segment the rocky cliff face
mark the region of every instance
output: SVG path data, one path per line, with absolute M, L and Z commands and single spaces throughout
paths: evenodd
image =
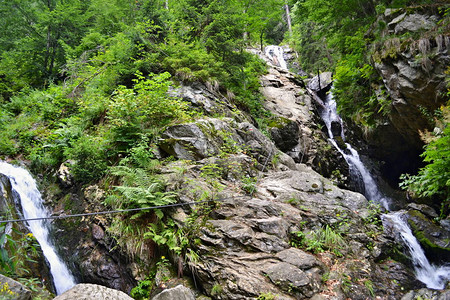
M 379 126 L 368 135 L 368 141 L 374 150 L 372 154 L 378 159 L 386 161 L 385 175 L 391 176 L 394 182 L 402 172 L 413 171 L 418 168 L 417 157 L 422 152 L 423 142 L 419 133 L 426 130 L 433 131 L 436 109 L 448 102 L 447 87 L 450 40 L 450 31 L 448 18 L 444 18 L 443 14 L 434 7 L 420 8 L 412 9 L 389 9 L 375 22 L 378 27 L 381 42 L 374 44 L 372 57 L 375 68 L 383 80 L 384 86 L 392 102 L 387 119 L 381 121 Z

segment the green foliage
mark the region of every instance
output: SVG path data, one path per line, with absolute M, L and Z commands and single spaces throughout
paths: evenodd
M 447 126 L 441 136 L 427 145 L 423 154 L 422 155 L 424 162 L 428 163 L 425 167 L 420 169 L 418 175 L 413 175 L 405 174 L 400 177 L 402 181 L 400 185 L 403 189 L 407 189 L 418 195 L 420 197 L 437 197 L 442 200 L 442 206 L 441 213 L 443 217 L 449 212 L 450 186 L 450 126 Z
M 338 256 L 342 256 L 340 250 L 346 248 L 346 243 L 344 239 L 341 234 L 333 230 L 330 226 L 326 225 L 325 227 L 314 231 L 312 231 L 306 234 L 302 231 L 294 232 L 291 239 L 291 244 L 293 247 L 302 248 L 315 253 L 319 253 L 328 250 L 332 252 Z
M 255 177 L 249 177 L 243 176 L 241 182 L 242 182 L 241 187 L 246 193 L 252 195 L 256 188 L 257 178 Z
M 218 296 L 222 293 L 223 289 L 221 285 L 219 284 L 215 284 L 211 289 L 211 295 L 214 296 Z
M 100 178 L 107 172 L 107 163 L 104 146 L 104 141 L 98 137 L 93 137 L 86 135 L 84 135 L 74 142 L 73 148 L 67 148 L 65 153 L 69 159 L 73 160 L 74 163 L 71 167 L 72 172 L 76 180 L 83 183 L 87 183 Z
M 39 255 L 40 247 L 32 233 L 24 234 L 13 227 L 8 233 L 4 224 L 0 228 L 0 273 L 6 276 L 14 278 L 18 278 L 25 275 L 29 272 L 26 264 L 36 263 L 36 259 Z
M 258 296 L 257 300 L 274 300 L 277 298 L 275 298 L 276 296 L 270 292 L 266 292 L 268 293 L 262 293 Z
M 168 218 L 163 222 L 159 222 L 151 224 L 148 228 L 148 231 L 144 235 L 144 239 L 150 239 L 158 245 L 163 246 L 179 255 L 183 252 L 189 243 L 189 241 L 182 229 L 178 228 L 175 223 L 172 219 Z
M 145 299 L 149 299 L 150 293 L 152 289 L 154 283 L 153 278 L 147 277 L 146 279 L 139 281 L 137 286 L 132 289 L 130 294 L 133 299 L 143 300 Z
M 120 209 L 131 208 L 140 208 L 152 206 L 157 206 L 169 204 L 175 202 L 175 194 L 171 192 L 165 192 L 165 186 L 162 180 L 156 176 L 150 174 L 144 169 L 125 166 L 118 166 L 110 168 L 111 174 L 120 177 L 122 185 L 114 187 L 117 194 L 113 194 L 105 200 L 105 203 Z M 133 218 L 139 217 L 146 212 L 135 212 Z

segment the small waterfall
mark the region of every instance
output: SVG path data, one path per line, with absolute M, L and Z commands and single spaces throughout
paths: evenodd
M 357 151 L 351 147 L 349 143 L 344 143 L 346 148 L 342 150 L 335 138 L 339 138 L 345 141 L 345 137 L 343 133 L 342 121 L 336 110 L 336 103 L 331 92 L 327 96 L 324 102 L 325 107 L 321 113 L 321 117 L 324 121 L 327 127 L 330 141 L 334 146 L 343 156 L 349 166 L 351 175 L 363 180 L 362 181 L 366 198 L 382 205 L 389 212 L 390 199 L 382 195 L 374 179 L 362 162 Z M 394 212 L 382 215 L 383 220 L 388 219 L 392 222 L 394 231 L 399 233 L 403 241 L 409 250 L 414 267 L 417 279 L 424 283 L 430 289 L 444 289 L 446 282 L 450 280 L 450 266 L 432 266 L 426 257 L 422 248 L 405 221 L 401 218 L 402 212 Z
M 4 162 L 0 162 L 0 173 L 4 174 L 10 179 L 13 189 L 18 193 L 21 206 L 23 211 L 23 217 L 27 219 L 34 218 L 40 218 L 49 216 L 48 212 L 43 205 L 41 195 L 37 188 L 35 181 L 30 174 L 24 169 L 10 165 Z M 27 226 L 36 238 L 41 247 L 42 251 L 50 266 L 50 270 L 56 290 L 57 294 L 61 294 L 75 285 L 75 280 L 73 276 L 70 272 L 67 267 L 57 254 L 50 240 L 49 235 L 50 222 L 47 220 L 28 221 Z
M 447 281 L 450 281 L 450 266 L 435 266 L 431 264 L 426 257 L 424 252 L 417 240 L 412 233 L 409 227 L 402 217 L 403 213 L 402 211 L 392 213 L 383 215 L 383 223 L 386 219 L 391 222 L 395 232 L 399 233 L 402 240 L 406 244 L 411 255 L 417 279 L 426 284 L 427 287 L 431 289 L 444 289 Z
M 267 57 L 271 60 L 273 65 L 279 66 L 280 68 L 288 70 L 287 69 L 287 64 L 284 58 L 284 51 L 282 47 L 273 45 L 272 45 L 265 47 L 265 53 Z
M 345 137 L 343 131 L 342 121 L 336 110 L 336 103 L 331 92 L 328 93 L 324 102 L 325 107 L 321 113 L 321 117 L 324 121 L 328 130 L 330 141 L 339 152 L 341 153 L 348 164 L 351 172 L 352 173 L 363 181 L 364 191 L 365 196 L 370 200 L 380 204 L 387 210 L 389 211 L 390 200 L 383 196 L 380 192 L 374 179 L 362 162 L 357 151 L 349 144 L 345 143 L 346 148 L 342 150 L 334 138 L 338 137 L 345 141 Z

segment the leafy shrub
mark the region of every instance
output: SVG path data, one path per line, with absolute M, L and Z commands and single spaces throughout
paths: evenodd
M 442 200 L 441 215 L 444 216 L 448 213 L 450 201 L 450 126 L 447 126 L 441 136 L 427 145 L 424 152 L 421 156 L 424 158 L 424 162 L 429 163 L 425 167 L 420 169 L 417 175 L 413 175 L 405 174 L 401 176 L 402 181 L 400 185 L 403 189 L 407 189 L 422 197 L 428 197 L 435 196 Z
M 127 149 L 138 140 L 142 133 L 151 132 L 152 127 L 162 128 L 177 119 L 181 120 L 187 118 L 187 104 L 180 99 L 169 95 L 168 92 L 171 84 L 169 73 L 151 74 L 146 78 L 138 71 L 134 80 L 135 84 L 133 88 L 128 88 L 124 86 L 119 86 L 114 93 L 114 95 L 109 103 L 107 117 L 109 120 L 113 137 L 113 142 L 123 151 Z
M 85 183 L 98 179 L 107 171 L 107 164 L 104 147 L 104 141 L 98 137 L 92 137 L 88 135 L 84 135 L 77 140 L 72 148 L 66 149 L 66 154 L 68 158 L 74 161 L 74 163 L 71 168 L 75 179 L 80 182 Z

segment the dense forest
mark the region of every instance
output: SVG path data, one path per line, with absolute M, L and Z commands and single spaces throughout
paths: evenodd
M 413 44 L 419 37 L 409 34 L 401 36 L 396 50 L 381 47 L 387 38 L 382 33 L 387 25 L 378 18 L 386 9 L 428 7 L 442 17 L 438 28 L 426 33 L 429 37 L 448 36 L 450 24 L 450 8 L 446 1 L 386 0 L 298 0 L 95 0 L 7 0 L 0 3 L 0 159 L 10 161 L 26 161 L 34 174 L 39 174 L 43 185 L 54 183 L 54 175 L 62 163 L 69 164 L 77 187 L 98 183 L 108 192 L 104 205 L 112 209 L 134 208 L 175 203 L 176 192 L 166 190 L 160 175 L 161 167 L 171 159 L 156 157 L 158 140 L 166 127 L 202 118 L 203 112 L 194 108 L 173 93 L 175 87 L 199 82 L 225 97 L 251 118 L 264 133 L 275 118 L 263 107 L 259 76 L 267 72 L 265 62 L 249 51 L 273 44 L 288 45 L 295 53 L 300 67 L 307 76 L 298 76 L 299 81 L 323 71 L 332 71 L 334 75 L 334 94 L 338 101 L 339 112 L 348 122 L 368 131 L 382 123 L 390 112 L 392 100 L 385 89 L 374 88 L 384 83 L 374 66 L 377 61 Z M 430 128 L 441 127 L 438 133 L 424 133 L 423 166 L 412 175 L 403 174 L 399 184 L 415 197 L 432 198 L 440 205 L 440 219 L 448 216 L 450 193 L 450 101 L 433 111 L 422 111 L 430 119 Z M 157 216 L 165 222 L 156 223 L 145 235 L 178 254 L 188 242 L 179 231 L 168 232 L 175 226 L 158 211 Z M 143 216 L 138 213 L 122 223 L 121 218 L 113 221 L 111 233 L 119 243 L 129 243 L 128 236 L 136 233 Z M 6 252 L 2 241 L 1 273 L 15 278 L 26 277 L 15 261 L 21 250 L 10 243 Z M 426 55 L 424 51 L 421 59 L 426 63 Z

